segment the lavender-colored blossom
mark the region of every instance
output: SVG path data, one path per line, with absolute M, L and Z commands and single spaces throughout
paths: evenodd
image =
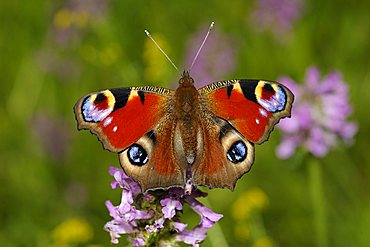
M 118 187 L 124 188 L 135 196 L 137 196 L 141 191 L 140 185 L 130 177 L 123 172 L 122 171 L 121 169 L 111 166 L 109 169 L 109 174 L 113 176 L 116 179 L 111 184 L 112 189 L 116 189 Z
M 109 212 L 109 213 L 113 218 L 113 220 L 108 222 L 105 226 L 105 229 L 110 233 L 111 237 L 111 242 L 117 244 L 119 238 L 121 234 L 127 234 L 136 232 L 137 220 L 144 219 L 148 219 L 152 217 L 152 213 L 147 211 L 137 210 L 133 204 L 134 200 L 139 193 L 140 189 L 139 185 L 131 178 L 124 173 L 121 169 L 110 167 L 108 172 L 117 180 L 114 182 L 112 182 L 111 187 L 114 189 L 119 187 L 123 189 L 122 193 L 121 202 L 119 206 L 115 206 L 109 201 L 105 202 Z
M 182 210 L 182 205 L 180 201 L 180 198 L 175 195 L 170 195 L 174 193 L 171 193 L 164 199 L 160 201 L 161 206 L 163 206 L 162 211 L 163 214 L 165 218 L 170 219 L 172 219 L 175 215 L 177 209 L 177 211 Z
M 251 20 L 254 26 L 257 30 L 264 31 L 268 30 L 272 32 L 275 36 L 280 37 L 291 31 L 294 24 L 302 15 L 303 4 L 303 0 L 257 0 L 256 5 L 251 15 Z
M 199 227 L 207 229 L 211 228 L 216 222 L 222 218 L 222 216 L 223 215 L 214 213 L 212 210 L 202 204 L 194 198 L 192 197 L 186 197 L 186 201 L 195 212 L 201 217 L 201 221 L 200 222 Z
M 122 195 L 121 202 L 118 206 L 114 206 L 110 201 L 105 202 L 112 220 L 105 224 L 105 228 L 110 234 L 112 243 L 117 244 L 121 235 L 127 234 L 133 246 L 146 246 L 151 244 L 155 237 L 161 246 L 172 246 L 173 243 L 179 242 L 183 242 L 194 246 L 198 246 L 205 239 L 208 229 L 212 227 L 216 222 L 222 218 L 222 215 L 214 212 L 195 199 L 198 197 L 205 197 L 207 194 L 195 188 L 192 189 L 190 193 L 186 194 L 184 188 L 175 187 L 171 188 L 166 191 L 160 190 L 150 191 L 143 194 L 138 183 L 124 173 L 122 169 L 110 167 L 109 172 L 116 180 L 110 184 L 113 189 L 122 188 Z M 199 224 L 193 230 L 186 230 L 187 224 L 180 222 L 180 213 L 186 203 L 199 215 L 201 219 Z
M 165 218 L 161 217 L 163 218 L 160 218 L 156 220 L 155 220 L 154 224 L 150 225 L 146 225 L 145 228 L 148 234 L 152 233 L 159 232 L 164 226 Z
M 180 222 L 173 222 L 173 225 L 178 232 L 181 232 L 185 230 L 187 226 L 187 224 Z
M 199 246 L 200 243 L 205 239 L 207 231 L 210 228 L 219 220 L 224 216 L 220 214 L 215 213 L 211 210 L 192 197 L 187 197 L 185 200 L 190 206 L 201 218 L 200 224 L 192 230 L 184 230 L 180 231 L 176 238 L 178 240 L 194 246 Z
M 193 246 L 199 246 L 201 242 L 206 236 L 207 229 L 199 227 L 195 227 L 192 231 L 185 230 L 181 232 L 176 236 L 176 240 L 179 241 L 181 241 L 187 244 L 189 244 Z
M 235 47 L 231 39 L 216 29 L 213 29 L 201 51 L 191 71 L 191 75 L 195 80 L 195 86 L 199 88 L 209 84 L 211 82 L 218 81 L 235 68 Z M 207 29 L 203 27 L 191 37 L 188 43 L 188 48 L 186 54 L 185 67 L 190 66 L 205 36 Z
M 348 89 L 339 72 L 333 72 L 321 79 L 318 68 L 310 68 L 307 70 L 305 83 L 301 85 L 296 84 L 293 80 L 287 77 L 280 78 L 279 81 L 291 89 L 295 96 L 295 100 L 292 112 L 292 119 L 282 120 L 278 127 L 283 131 L 282 141 L 277 149 L 277 153 L 280 158 L 287 158 L 291 156 L 299 145 L 316 157 L 321 157 L 325 155 L 337 144 L 340 139 L 347 143 L 351 142 L 353 137 L 357 130 L 357 125 L 353 122 L 346 120 L 352 114 L 352 109 L 348 101 Z
M 143 238 L 139 237 L 137 239 L 136 237 L 133 241 L 133 246 L 137 247 L 141 246 L 145 246 L 145 240 Z

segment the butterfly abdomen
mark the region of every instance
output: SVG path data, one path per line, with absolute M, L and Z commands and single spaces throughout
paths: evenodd
M 195 87 L 194 87 L 192 78 L 188 77 L 183 77 L 180 81 L 180 85 L 176 91 L 175 96 L 176 103 L 175 108 L 177 120 L 176 123 L 176 129 L 175 134 L 173 138 L 176 140 L 181 140 L 181 144 L 179 147 L 180 150 L 175 150 L 178 154 L 183 153 L 179 156 L 185 156 L 185 161 L 188 165 L 192 165 L 196 159 L 197 155 L 197 149 L 199 140 L 198 136 L 200 126 L 199 123 L 199 94 Z

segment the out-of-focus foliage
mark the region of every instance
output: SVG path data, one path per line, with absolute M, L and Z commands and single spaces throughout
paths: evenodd
M 77 132 L 72 108 L 76 101 L 85 94 L 99 89 L 140 85 L 176 86 L 179 75 L 148 40 L 143 29 L 149 29 L 181 71 L 189 67 L 188 57 L 193 57 L 194 41 L 211 21 L 215 21 L 214 35 L 210 35 L 208 52 L 207 43 L 199 64 L 210 74 L 208 78 L 222 75 L 217 80 L 237 78 L 262 78 L 274 80 L 283 75 L 303 83 L 307 67 L 317 66 L 324 75 L 337 69 L 348 84 L 350 101 L 354 110 L 351 120 L 357 122 L 359 129 L 352 146 L 340 144 L 324 157 L 313 161 L 300 149 L 289 160 L 279 160 L 274 153 L 279 143 L 279 132 L 275 131 L 268 142 L 261 146 L 256 146 L 256 161 L 251 172 L 240 179 L 234 192 L 218 189 L 209 190 L 207 205 L 225 216 L 210 233 L 203 246 L 215 246 L 219 243 L 248 246 L 312 246 L 317 244 L 333 246 L 370 246 L 368 234 L 370 227 L 370 159 L 368 153 L 370 142 L 370 120 L 369 116 L 370 94 L 370 26 L 368 1 L 299 0 L 209 1 L 130 1 L 96 0 L 36 1 L 0 1 L 0 150 L 1 154 L 0 177 L 0 246 L 107 246 L 110 240 L 103 227 L 110 217 L 104 203 L 107 199 L 119 205 L 120 195 L 110 189 L 109 164 L 119 166 L 116 155 L 103 150 L 99 142 L 87 131 Z M 190 215 L 187 220 L 190 226 L 199 220 Z M 190 209 L 184 208 L 184 217 Z

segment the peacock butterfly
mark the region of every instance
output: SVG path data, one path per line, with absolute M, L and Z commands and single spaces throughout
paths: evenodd
M 249 171 L 254 161 L 254 143 L 260 144 L 267 140 L 274 126 L 281 118 L 289 117 L 294 97 L 290 90 L 277 82 L 262 80 L 232 80 L 216 82 L 197 90 L 194 85 L 194 81 L 188 71 L 184 71 L 179 81 L 179 86 L 175 91 L 170 89 L 150 86 L 109 89 L 89 94 L 83 97 L 76 103 L 74 110 L 78 125 L 78 129 L 87 129 L 97 136 L 107 150 L 118 153 L 121 166 L 127 174 L 140 183 L 143 192 L 150 189 L 165 188 L 176 186 L 185 186 L 185 192 L 190 193 L 192 185 L 201 185 L 209 187 L 227 187 L 232 190 L 237 180 L 245 173 Z M 189 69 L 191 69 L 213 26 L 213 21 Z M 149 32 L 145 30 L 146 34 L 166 57 L 177 70 L 177 68 L 151 36 Z
M 78 129 L 87 129 L 97 136 L 107 150 L 118 153 L 121 166 L 128 175 L 139 182 L 143 192 L 149 189 L 164 188 L 189 184 L 211 187 L 226 187 L 232 190 L 237 180 L 245 173 L 249 171 L 254 161 L 254 144 L 260 144 L 267 140 L 274 126 L 281 118 L 289 117 L 294 97 L 290 90 L 277 82 L 262 80 L 231 80 L 212 83 L 198 90 L 194 87 L 194 80 L 185 70 L 179 81 L 179 86 L 175 91 L 165 88 L 149 86 L 109 89 L 89 94 L 80 99 L 75 105 L 74 110 L 78 125 Z

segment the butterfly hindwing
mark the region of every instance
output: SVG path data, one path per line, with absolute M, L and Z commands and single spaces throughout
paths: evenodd
M 199 161 L 192 167 L 193 175 L 193 180 L 195 184 L 210 187 L 226 187 L 232 190 L 234 187 L 237 180 L 245 173 L 249 171 L 254 161 L 254 144 L 250 142 L 246 139 L 226 121 L 217 117 L 208 115 L 203 124 L 204 145 L 200 153 L 202 154 Z
M 181 167 L 175 158 L 172 148 L 174 144 L 173 134 L 174 122 L 171 118 L 171 114 L 162 118 L 156 128 L 145 135 L 125 150 L 119 153 L 120 162 L 126 173 L 140 183 L 142 191 L 145 191 L 149 189 L 166 188 L 173 186 L 182 186 L 184 183 L 184 174 L 185 170 Z
M 261 80 L 232 80 L 213 83 L 198 90 L 199 91 L 210 111 L 217 116 L 228 121 L 233 126 L 247 139 L 252 142 L 259 144 L 267 140 L 274 126 L 281 118 L 290 116 L 291 107 L 294 97 L 290 90 L 281 84 L 276 82 Z

